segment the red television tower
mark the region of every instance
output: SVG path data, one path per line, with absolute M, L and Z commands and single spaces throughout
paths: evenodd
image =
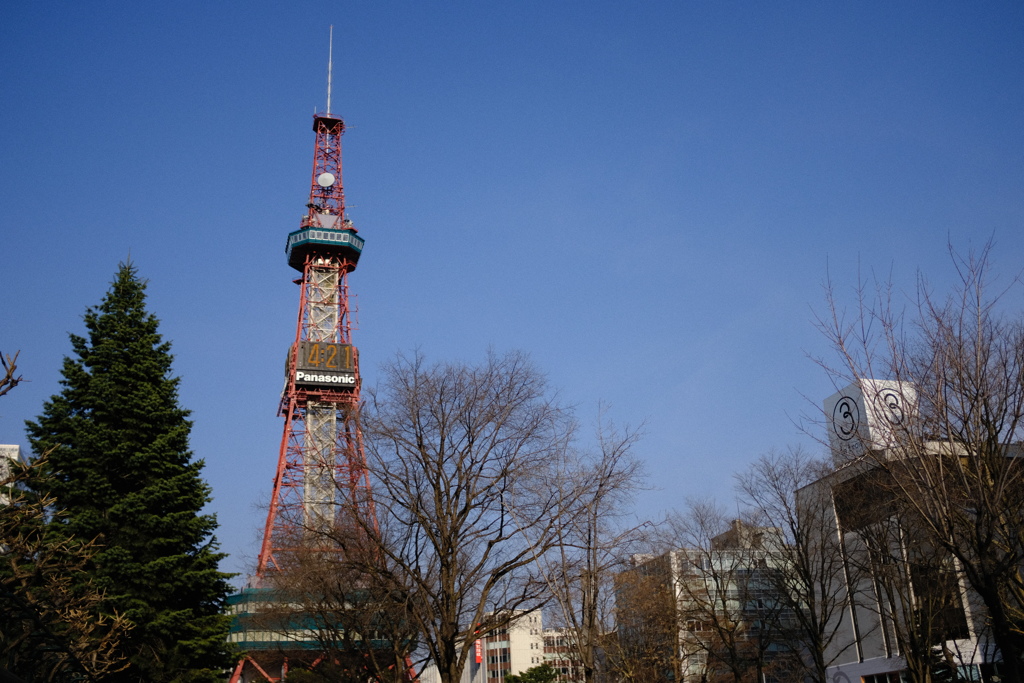
M 274 600 L 272 582 L 264 580 L 281 567 L 278 559 L 298 548 L 311 531 L 334 525 L 341 497 L 368 502 L 369 482 L 357 416 L 360 399 L 360 380 L 357 349 L 352 345 L 353 309 L 349 301 L 348 276 L 356 267 L 364 242 L 345 214 L 341 144 L 345 123 L 330 111 L 330 64 L 329 60 L 327 111 L 313 115 L 315 142 L 309 202 L 299 228 L 288 235 L 286 247 L 287 263 L 301 273 L 299 306 L 294 341 L 288 351 L 285 386 L 278 412 L 285 418 L 272 494 L 253 586 L 229 598 L 229 608 L 236 617 L 229 639 L 250 654 L 238 664 L 230 681 L 280 681 L 287 675 L 288 659 L 280 634 L 271 634 L 252 621 L 261 603 Z M 285 638 L 308 654 L 311 643 Z M 363 511 L 372 521 L 373 509 Z
M 299 309 L 294 342 L 288 352 L 286 384 L 279 411 L 285 421 L 268 516 L 257 566 L 257 578 L 277 567 L 276 555 L 296 542 L 306 530 L 333 523 L 339 489 L 369 487 L 359 427 L 356 421 L 360 384 L 357 349 L 352 345 L 352 309 L 349 299 L 347 275 L 355 269 L 364 242 L 345 215 L 344 198 L 341 176 L 341 139 L 344 121 L 328 112 L 314 115 L 316 138 L 308 212 L 297 231 L 289 233 L 286 250 L 289 265 L 302 273 Z
M 269 511 L 257 567 L 257 578 L 277 566 L 275 556 L 301 537 L 302 531 L 333 522 L 339 488 L 368 486 L 360 433 L 356 418 L 359 401 L 358 353 L 351 340 L 352 318 L 347 279 L 356 266 L 364 242 L 345 215 L 343 188 L 341 180 L 341 139 L 345 123 L 329 112 L 314 115 L 316 138 L 308 212 L 297 231 L 289 233 L 286 250 L 289 265 L 302 273 L 299 309 L 294 342 L 288 352 L 286 384 L 279 411 L 285 422 Z

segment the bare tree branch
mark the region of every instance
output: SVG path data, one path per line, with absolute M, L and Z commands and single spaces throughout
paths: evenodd
M 12 355 L 0 353 L 0 365 L 3 369 L 3 374 L 0 378 L 0 396 L 3 396 L 23 381 L 23 377 L 16 374 L 17 368 L 16 364 L 20 351 Z

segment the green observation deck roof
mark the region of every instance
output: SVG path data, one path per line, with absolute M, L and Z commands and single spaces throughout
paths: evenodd
M 356 263 L 361 253 L 365 240 L 357 235 L 353 229 L 336 229 L 317 226 L 308 226 L 289 233 L 286 246 L 286 252 L 289 266 L 302 271 L 307 254 L 315 253 L 326 256 L 337 256 Z

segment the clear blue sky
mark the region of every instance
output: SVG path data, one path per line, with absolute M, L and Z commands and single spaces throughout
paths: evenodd
M 526 350 L 588 422 L 604 399 L 617 421 L 647 424 L 640 450 L 656 488 L 641 497 L 639 513 L 650 518 L 699 494 L 730 498 L 733 473 L 770 448 L 817 443 L 794 424 L 834 390 L 829 378 L 807 357 L 828 352 L 813 323 L 826 273 L 847 286 L 862 272 L 890 273 L 905 287 L 920 269 L 942 290 L 950 280 L 947 240 L 962 250 L 995 239 L 995 268 L 1006 283 L 1020 269 L 1024 230 L 1024 5 L 1019 2 L 272 2 L 7 2 L 0 11 L 0 351 L 21 350 L 20 369 L 30 381 L 0 400 L 0 442 L 27 445 L 22 426 L 58 388 L 60 362 L 87 306 L 98 304 L 119 263 L 130 256 L 150 285 L 150 306 L 174 348 L 183 406 L 192 410 L 194 454 L 205 459 L 229 570 L 245 571 L 255 554 L 283 426 L 276 414 L 285 351 L 293 336 L 299 294 L 282 249 L 307 200 L 313 139 L 311 114 L 324 106 L 328 25 L 335 24 L 334 110 L 346 119 L 344 182 L 351 216 L 367 243 L 351 285 L 361 310 L 356 340 L 369 384 L 379 364 L 400 350 L 420 349 L 432 359 L 480 359 L 488 348 Z

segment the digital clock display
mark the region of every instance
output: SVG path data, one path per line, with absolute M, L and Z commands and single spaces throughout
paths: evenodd
M 303 341 L 299 345 L 297 362 L 294 371 L 294 377 L 296 384 L 343 387 L 353 387 L 356 383 L 355 360 L 355 348 L 351 345 L 325 342 Z

